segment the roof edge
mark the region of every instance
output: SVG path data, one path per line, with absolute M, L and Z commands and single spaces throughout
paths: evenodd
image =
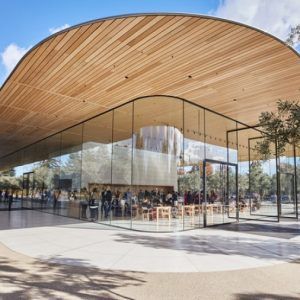
M 95 19 L 80 23 L 76 24 L 46 37 L 36 44 L 25 53 L 10 73 L 3 83 L 0 88 L 0 93 L 19 66 L 28 55 L 34 50 L 50 39 L 54 38 L 61 34 L 80 27 L 91 24 L 108 20 L 126 18 L 132 17 L 151 16 L 183 16 L 200 18 L 207 19 L 215 20 L 219 21 L 233 24 L 247 28 L 251 29 L 258 32 L 270 37 L 282 44 L 288 49 L 290 50 L 300 58 L 300 54 L 292 47 L 287 44 L 282 40 L 275 36 L 263 30 L 246 24 L 231 20 L 213 16 L 199 14 L 178 12 L 151 12 L 147 13 L 134 13 L 111 16 Z

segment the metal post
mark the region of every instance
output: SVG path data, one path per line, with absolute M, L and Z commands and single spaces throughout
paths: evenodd
M 206 160 L 204 160 L 203 163 L 203 190 L 204 204 L 203 219 L 204 227 L 207 227 L 207 204 L 206 187 Z
M 276 165 L 276 169 L 277 187 L 277 216 L 278 222 L 280 222 L 281 210 L 281 200 L 280 183 L 280 161 L 278 155 L 277 142 L 277 138 L 275 138 L 275 149 Z
M 249 186 L 248 190 L 249 196 L 250 212 L 250 217 L 252 214 L 252 203 L 251 182 L 251 153 L 250 149 L 251 145 L 250 143 L 250 139 L 248 137 L 248 166 L 249 170 L 248 177 L 248 188 Z
M 295 197 L 295 203 L 296 215 L 296 219 L 300 218 L 299 217 L 298 206 L 298 188 L 297 183 L 298 185 L 297 174 L 297 168 L 296 151 L 296 146 L 294 143 L 293 147 L 294 159 L 294 192 L 293 190 Z
M 135 101 L 133 101 L 132 104 L 132 114 L 131 119 L 132 117 L 131 140 L 132 145 L 131 154 L 131 189 L 130 206 L 130 216 L 131 216 L 130 227 L 132 230 L 133 224 L 133 219 L 132 221 L 133 216 L 132 211 L 132 193 L 133 179 L 134 181 L 133 174 L 133 167 L 134 145 L 134 115 Z
M 229 204 L 229 164 L 228 166 L 229 160 L 229 142 L 228 133 L 226 130 L 226 143 L 227 157 L 226 174 L 226 189 L 224 197 L 225 203 L 226 205 Z M 223 223 L 224 221 L 224 211 L 226 211 L 224 203 L 223 204 Z M 227 214 L 229 218 L 229 208 Z
M 238 169 L 239 155 L 239 146 L 238 131 L 236 131 L 236 138 L 237 156 L 237 164 L 235 168 L 236 178 L 236 207 L 237 205 L 236 213 L 236 217 L 238 223 L 239 221 L 239 180 L 238 175 L 239 167 Z M 236 127 L 238 127 L 237 123 L 236 122 Z
M 206 109 L 204 109 L 204 147 L 204 151 L 203 170 L 203 175 L 202 173 L 203 181 L 203 195 L 204 205 L 202 204 L 202 210 L 204 206 L 203 214 L 203 226 L 206 227 L 207 227 L 207 206 L 206 187 Z

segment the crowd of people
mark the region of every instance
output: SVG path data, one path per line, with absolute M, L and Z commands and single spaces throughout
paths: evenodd
M 112 191 L 108 185 L 100 191 L 94 187 L 90 193 L 84 188 L 84 198 L 81 202 L 82 211 L 81 216 L 82 218 L 86 218 L 86 211 L 89 210 L 92 219 L 95 219 L 98 215 L 102 218 L 107 218 L 111 214 L 116 217 L 122 217 L 131 215 L 133 211 L 140 209 L 148 209 L 159 206 L 168 206 L 175 207 L 179 205 L 186 205 L 201 204 L 205 202 L 203 191 L 199 192 L 195 191 L 185 191 L 183 194 L 173 190 L 167 190 L 155 188 L 151 190 L 143 189 L 136 191 L 129 188 L 125 191 L 122 192 L 119 190 Z M 219 200 L 220 198 L 213 190 L 209 193 L 207 193 L 207 203 L 212 204 Z
M 91 192 L 86 188 L 70 191 L 58 189 L 40 191 L 36 190 L 30 197 L 35 201 L 40 201 L 41 206 L 54 209 L 55 210 L 67 208 L 67 202 L 71 201 L 75 201 L 80 204 L 82 218 L 87 218 L 87 211 L 90 215 L 89 218 L 93 219 L 102 218 L 106 219 L 111 215 L 117 217 L 121 217 L 130 216 L 134 210 L 147 208 L 148 209 L 160 206 L 168 206 L 175 207 L 179 205 L 186 205 L 201 204 L 205 202 L 203 191 L 193 191 L 187 190 L 181 193 L 167 188 L 139 189 L 130 188 L 124 189 L 124 187 L 119 189 L 115 187 L 113 191 L 109 186 L 105 186 L 101 189 L 98 187 L 91 188 Z M 13 201 L 13 193 L 8 190 L 0 191 L 0 200 L 7 201 L 10 209 Z M 220 201 L 220 196 L 212 190 L 206 194 L 206 201 L 210 204 Z
M 133 191 L 128 188 L 126 191 L 122 192 L 120 190 L 112 191 L 108 185 L 100 193 L 95 187 L 90 194 L 86 191 L 85 199 L 82 203 L 83 211 L 82 217 L 86 217 L 84 211 L 89 207 L 92 217 L 98 213 L 92 211 L 95 210 L 100 209 L 100 217 L 108 218 L 109 214 L 111 213 L 115 216 L 125 216 L 130 215 L 133 208 L 141 207 L 145 207 L 149 208 L 154 206 L 167 205 L 171 206 L 178 202 L 178 193 L 174 191 L 170 192 L 165 192 L 161 190 L 155 189 L 148 191 L 147 189 L 143 190 L 139 190 L 138 192 Z

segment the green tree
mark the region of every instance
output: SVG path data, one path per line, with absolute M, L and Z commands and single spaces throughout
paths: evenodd
M 262 199 L 267 195 L 271 193 L 272 193 L 273 189 L 272 190 L 273 181 L 272 176 L 268 175 L 269 174 L 264 173 L 262 165 L 263 164 L 259 161 L 255 161 L 251 163 L 250 170 L 250 192 L 253 193 L 257 193 L 259 194 L 261 199 Z
M 249 178 L 248 174 L 238 174 L 238 180 L 239 190 L 239 194 L 241 197 L 245 197 L 246 194 L 249 190 Z
M 300 106 L 298 102 L 292 101 L 287 101 L 279 100 L 277 103 L 277 112 L 262 112 L 259 118 L 259 125 L 264 133 L 262 135 L 262 140 L 257 143 L 256 148 L 257 152 L 261 154 L 265 160 L 269 158 L 271 154 L 272 145 L 276 140 L 277 144 L 277 152 L 279 156 L 285 152 L 286 145 L 290 144 L 298 146 L 300 145 Z
M 39 162 L 35 165 L 34 171 L 35 181 L 35 185 L 36 187 L 45 188 L 49 188 L 53 186 L 55 180 L 55 176 L 58 172 L 60 165 L 59 159 L 57 158 L 48 158 L 50 159 L 43 160 Z

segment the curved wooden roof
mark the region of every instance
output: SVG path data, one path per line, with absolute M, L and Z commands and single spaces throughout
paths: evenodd
M 244 25 L 224 20 L 204 16 L 180 14 L 144 14 L 138 15 L 120 16 L 97 20 L 75 26 L 51 36 L 40 43 L 26 54 L 1 88 L 0 95 L 0 157 L 40 139 L 137 97 L 149 95 L 171 95 L 184 98 L 247 124 L 255 124 L 260 111 L 273 110 L 277 99 L 300 100 L 300 60 L 298 54 L 282 42 L 266 33 Z

